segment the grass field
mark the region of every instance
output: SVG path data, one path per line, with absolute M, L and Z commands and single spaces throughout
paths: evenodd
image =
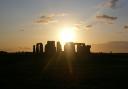
M 83 56 L 85 55 L 78 55 L 68 56 L 68 57 L 62 53 L 63 54 L 58 54 L 51 56 L 42 55 L 24 54 L 5 54 L 0 56 L 0 75 L 1 89 L 4 88 L 10 88 L 15 89 L 13 88 L 18 88 L 24 89 L 22 88 L 49 89 L 77 89 L 128 89 L 127 83 L 128 77 L 128 54 L 99 54 L 93 53 L 89 55 Z

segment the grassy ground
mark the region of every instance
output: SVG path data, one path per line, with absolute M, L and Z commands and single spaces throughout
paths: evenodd
M 21 88 L 49 89 L 49 88 L 54 89 L 54 88 L 61 89 L 112 89 L 128 89 L 127 85 L 128 75 L 128 54 L 92 54 L 84 56 L 85 55 L 76 55 L 76 54 L 71 56 L 62 54 L 58 54 L 53 56 L 39 55 L 26 54 L 22 55 L 14 54 L 8 54 L 4 55 L 0 55 L 0 77 L 1 89 L 4 88 Z

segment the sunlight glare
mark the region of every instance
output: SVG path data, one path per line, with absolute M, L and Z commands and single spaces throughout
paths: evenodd
M 63 42 L 70 42 L 75 40 L 75 31 L 73 27 L 65 27 L 67 28 L 63 28 L 60 34 L 60 40 Z

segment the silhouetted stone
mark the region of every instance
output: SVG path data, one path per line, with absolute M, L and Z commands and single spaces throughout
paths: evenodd
M 75 53 L 75 44 L 73 42 L 69 42 L 65 44 L 64 47 L 64 52 L 70 54 Z
M 51 54 L 55 54 L 56 52 L 55 41 L 47 41 L 47 44 L 45 46 L 45 53 L 51 55 Z
M 62 47 L 59 41 L 57 43 L 57 53 L 63 52 L 62 51 Z
M 75 43 L 77 46 L 77 51 L 78 55 L 83 55 L 83 54 L 87 55 L 91 52 L 90 51 L 91 46 L 89 45 L 85 45 L 85 43 Z
M 34 44 L 33 46 L 33 51 L 34 55 L 36 53 L 36 49 Z
M 33 53 L 36 54 L 43 54 L 43 44 L 41 43 L 37 43 L 35 47 L 35 45 L 33 45 Z

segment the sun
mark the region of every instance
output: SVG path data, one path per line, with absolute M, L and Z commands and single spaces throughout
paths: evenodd
M 64 27 L 66 28 L 62 28 L 60 34 L 60 40 L 63 42 L 71 42 L 72 40 L 72 43 L 75 39 L 75 31 L 73 27 Z

